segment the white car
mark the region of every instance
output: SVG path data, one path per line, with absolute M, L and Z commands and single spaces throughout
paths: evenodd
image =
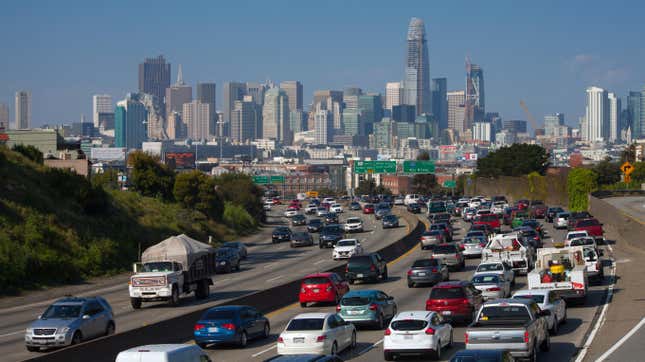
M 405 197 L 404 201 L 404 205 L 407 206 L 410 204 L 415 203 L 420 203 L 420 196 L 416 194 L 407 194 Z
M 566 236 L 564 241 L 564 245 L 570 245 L 570 241 L 573 239 L 587 237 L 591 236 L 587 233 L 589 232 L 582 230 L 584 231 L 572 231 L 568 232 Z
M 263 209 L 266 211 L 270 211 L 272 208 L 272 203 L 264 203 L 263 205 Z
M 290 218 L 298 214 L 298 211 L 296 210 L 287 210 L 284 212 L 284 216 Z
M 354 255 L 359 255 L 363 254 L 363 249 L 360 243 L 357 239 L 340 239 L 336 244 L 333 250 L 332 254 L 333 260 L 343 259 L 347 259 Z
M 453 327 L 448 323 L 444 322 L 441 316 L 435 312 L 427 311 L 405 311 L 397 314 L 390 323 L 384 334 L 383 342 L 384 360 L 391 361 L 400 354 L 414 354 L 425 355 L 431 352 L 433 359 L 441 360 L 442 348 L 452 346 L 453 336 Z
M 481 204 L 482 200 L 477 198 L 473 198 L 469 200 L 469 207 L 474 208 L 478 208 Z
M 520 298 L 525 299 L 531 299 L 535 301 L 542 310 L 548 310 L 552 313 L 548 318 L 548 328 L 552 334 L 557 334 L 559 328 L 559 324 L 566 323 L 567 316 L 566 307 L 566 302 L 560 297 L 556 291 L 548 289 L 526 289 L 517 291 L 513 294 L 512 298 L 516 299 Z
M 331 212 L 339 213 L 343 213 L 343 209 L 341 205 L 337 203 L 333 203 L 335 204 L 331 204 L 329 210 Z
M 319 217 L 323 217 L 327 215 L 328 214 L 328 210 L 326 208 L 322 207 L 318 207 L 316 210 L 316 215 Z
M 482 292 L 482 297 L 486 300 L 491 300 L 503 298 L 507 298 L 511 293 L 510 281 L 505 279 L 502 274 L 494 273 L 480 273 L 472 277 L 471 281 L 476 289 Z
M 356 345 L 356 330 L 353 324 L 346 322 L 338 315 L 334 313 L 305 313 L 298 315 L 290 320 L 283 332 L 279 336 L 277 342 L 277 353 L 281 355 L 310 354 L 327 355 L 325 354 L 335 355 L 347 348 L 354 348 Z
M 567 228 L 568 224 L 568 218 L 571 214 L 568 212 L 561 212 L 556 215 L 556 217 L 554 223 L 554 227 L 557 229 L 563 229 Z
M 327 197 L 323 199 L 322 203 L 327 203 L 331 204 L 336 202 L 335 201 L 334 198 L 330 197 Z
M 404 205 L 405 197 L 401 196 L 397 196 L 394 200 L 394 205 Z
M 315 214 L 318 208 L 315 204 L 310 204 L 305 207 L 304 212 L 307 214 Z
M 345 220 L 344 229 L 347 232 L 363 232 L 364 230 L 363 223 L 362 219 L 361 219 L 357 217 L 351 217 Z
M 130 362 L 153 361 L 178 362 L 189 361 L 211 361 L 207 354 L 201 348 L 196 345 L 186 344 L 161 344 L 157 345 L 147 345 L 135 347 L 129 349 L 121 352 L 117 356 L 115 362 Z
M 475 272 L 473 276 L 484 274 L 498 274 L 503 276 L 505 280 L 509 281 L 511 286 L 515 286 L 515 273 L 512 269 L 507 263 L 501 262 L 486 262 L 484 263 L 480 263 Z
M 587 274 L 589 279 L 594 279 L 600 283 L 604 278 L 604 268 L 599 256 L 603 256 L 602 251 L 590 245 L 584 245 L 583 248 L 583 256 L 585 260 Z
M 497 201 L 495 202 L 494 202 L 491 208 L 491 212 L 498 215 L 501 215 L 506 207 L 508 207 L 508 205 L 506 202 L 502 201 Z
M 578 237 L 570 239 L 565 240 L 565 247 L 578 246 L 591 246 L 595 249 L 598 249 L 596 239 L 590 236 L 585 236 L 587 237 Z

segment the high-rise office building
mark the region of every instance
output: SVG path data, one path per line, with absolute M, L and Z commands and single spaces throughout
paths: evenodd
M 560 126 L 564 125 L 564 113 L 553 113 L 555 114 L 545 115 L 544 118 L 544 122 L 545 136 L 550 137 L 555 137 L 558 132 Z
M 184 103 L 181 116 L 187 128 L 187 137 L 195 141 L 207 140 L 217 132 L 212 128 L 211 119 L 212 119 L 210 105 L 209 103 L 204 103 L 194 99 L 191 103 Z
M 461 134 L 464 132 L 464 117 L 463 119 L 464 111 L 465 95 L 465 91 L 461 90 L 459 91 L 455 91 L 447 92 L 448 114 L 448 128 L 455 130 Z
M 627 121 L 631 129 L 631 133 L 632 137 L 636 139 L 642 137 L 644 133 L 645 129 L 645 125 L 641 117 L 641 108 L 642 96 L 641 92 L 629 91 L 627 98 L 627 107 L 628 119 Z
M 173 112 L 167 115 L 166 129 L 166 133 L 171 140 L 183 139 L 187 137 L 187 128 L 185 123 L 183 123 L 182 116 L 181 112 Z M 182 107 L 182 113 L 183 111 L 183 105 Z
M 0 103 L 0 129 L 7 130 L 9 129 L 9 109 L 7 105 L 3 103 Z
M 183 104 L 192 102 L 192 87 L 184 83 L 183 78 L 181 64 L 178 67 L 177 82 L 165 90 L 165 102 L 166 110 L 165 108 L 166 115 L 170 115 L 174 112 L 181 113 L 183 110 Z
M 251 96 L 245 96 L 242 101 L 235 101 L 233 110 L 231 116 L 231 139 L 240 142 L 244 142 L 255 139 L 256 135 L 257 117 L 257 108 Z
M 290 128 L 293 133 L 297 133 L 299 132 L 306 131 L 307 126 L 305 122 L 304 123 L 305 112 L 302 110 L 290 110 Z
M 287 95 L 289 104 L 289 109 L 292 111 L 299 110 L 303 110 L 303 88 L 302 84 L 298 81 L 284 81 L 280 83 L 279 88 L 285 91 Z
M 392 117 L 391 115 L 392 120 L 396 122 L 400 122 L 413 123 L 417 117 L 415 111 L 415 107 L 411 105 L 397 105 L 392 108 Z
M 402 104 L 403 90 L 401 82 L 387 82 L 386 85 L 386 94 L 385 109 L 389 110 L 391 111 L 393 107 Z
M 586 108 L 584 122 L 585 126 L 583 130 L 582 129 L 583 140 L 593 142 L 606 140 L 609 135 L 609 104 L 607 91 L 598 87 L 593 86 L 586 89 Z
M 31 128 L 31 107 L 32 99 L 31 92 L 22 90 L 15 93 L 15 106 L 14 110 L 15 114 L 15 129 L 27 129 Z
M 216 83 L 212 83 L 197 83 L 196 90 L 196 100 L 200 101 L 201 103 L 205 103 L 209 104 L 210 116 L 209 125 L 209 129 L 215 134 L 219 134 L 220 127 L 217 127 L 218 116 L 216 110 Z M 228 128 L 226 124 L 220 129 L 224 130 L 224 134 L 219 136 L 224 136 L 228 135 Z
M 115 146 L 128 149 L 141 149 L 142 144 L 147 138 L 147 129 L 146 125 L 147 119 L 147 113 L 145 105 L 141 102 L 139 93 L 129 93 L 124 100 L 117 102 L 115 110 Z
M 111 95 L 105 94 L 96 94 L 98 95 L 93 95 L 92 99 L 93 111 L 93 124 L 95 128 L 100 128 L 99 113 L 114 113 L 114 108 L 112 103 L 112 99 Z
M 620 131 L 622 108 L 621 99 L 614 93 L 608 93 L 609 117 L 609 130 L 608 137 L 609 141 L 615 143 L 620 139 Z
M 313 101 L 314 107 L 319 103 L 327 103 L 327 100 L 331 98 L 332 102 L 336 102 L 342 105 L 343 99 L 343 92 L 334 90 L 318 90 L 314 92 L 314 96 Z
M 146 58 L 143 63 L 139 63 L 139 92 L 150 94 L 156 97 L 155 100 L 161 111 L 165 113 L 165 104 L 164 100 L 166 89 L 171 85 L 171 64 L 167 63 L 162 54 L 155 58 Z M 164 113 L 161 117 L 165 117 Z
M 343 92 L 331 90 L 320 90 L 314 92 L 314 96 L 313 111 L 316 112 L 320 110 L 327 110 L 331 112 L 333 121 L 333 127 L 336 132 L 340 134 L 343 132 L 342 116 L 343 108 Z M 350 98 L 348 95 L 348 101 Z
M 522 133 L 527 133 L 527 122 L 524 120 L 504 120 L 503 123 L 503 129 L 515 134 Z
M 224 122 L 230 122 L 231 113 L 234 107 L 234 101 L 242 100 L 246 92 L 245 89 L 246 87 L 244 83 L 236 82 L 224 82 L 223 99 L 223 106 Z
M 263 138 L 268 139 L 273 139 L 286 145 L 290 145 L 292 139 L 289 120 L 290 114 L 288 102 L 288 97 L 285 91 L 278 88 L 273 88 L 266 91 L 264 95 L 264 102 L 262 110 L 263 126 Z
M 473 140 L 477 141 L 488 142 L 492 142 L 493 140 L 494 131 L 491 123 L 487 122 L 475 122 L 473 125 L 472 136 Z
M 447 78 L 433 78 L 431 83 L 432 105 L 432 113 L 439 126 L 439 130 L 442 131 L 448 127 L 448 113 L 447 90 Z
M 417 114 L 428 113 L 432 113 L 432 100 L 430 88 L 430 74 L 428 49 L 424 22 L 420 19 L 416 18 L 412 18 L 409 24 L 407 38 L 406 66 L 405 72 L 403 104 L 415 105 Z
M 374 148 L 392 148 L 393 144 L 393 138 L 396 134 L 395 128 L 397 123 L 393 121 L 387 117 L 374 124 L 373 141 L 370 146 Z
M 368 94 L 360 96 L 358 100 L 359 111 L 363 120 L 365 127 L 366 134 L 372 133 L 373 126 L 376 122 L 380 122 L 383 117 L 383 106 L 381 100 L 380 94 L 368 93 Z
M 321 145 L 329 144 L 333 139 L 334 129 L 332 112 L 324 109 L 320 109 L 314 114 L 315 119 L 314 124 L 315 125 L 314 132 L 314 143 Z
M 640 128 L 640 132 L 641 132 L 639 137 L 641 137 L 645 136 L 645 86 L 644 86 L 641 92 L 640 103 L 640 110 L 639 114 L 640 114 L 639 118 Z
M 353 136 L 362 136 L 366 135 L 364 124 L 361 119 L 361 117 L 357 109 L 345 109 L 342 114 L 343 132 L 344 135 Z
M 472 64 L 467 60 L 466 66 L 467 70 L 466 89 L 465 112 L 465 128 L 470 129 L 473 123 L 483 121 L 485 116 L 484 78 L 483 74 L 483 70 L 478 64 Z

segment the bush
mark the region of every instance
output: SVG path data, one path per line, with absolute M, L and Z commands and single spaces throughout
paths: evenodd
M 598 182 L 597 184 L 598 175 L 592 170 L 584 168 L 574 168 L 569 173 L 567 183 L 569 203 L 569 209 L 572 211 L 582 211 L 587 209 L 588 205 L 588 195 L 592 192 L 598 190 Z
M 141 151 L 136 151 L 129 154 L 128 159 L 128 165 L 132 167 L 130 182 L 134 190 L 144 196 L 155 197 L 159 197 L 165 200 L 172 200 L 173 196 L 174 176 L 174 172 L 164 165 L 160 164 L 159 159 Z
M 31 145 L 16 144 L 12 147 L 12 151 L 20 153 L 29 159 L 39 164 L 43 164 L 43 154 L 40 150 L 35 147 Z
M 239 173 L 226 173 L 214 178 L 215 183 L 217 190 L 224 200 L 240 206 L 250 214 L 255 220 L 264 221 L 265 214 L 262 205 L 262 200 L 263 192 L 261 188 L 254 184 L 251 177 L 247 175 Z
M 257 223 L 255 219 L 243 208 L 230 202 L 226 202 L 224 207 L 223 220 L 226 225 L 232 228 L 237 232 L 241 234 L 249 234 L 257 228 Z
M 514 144 L 507 147 L 503 147 L 490 153 L 485 157 L 478 159 L 477 166 L 477 176 L 489 177 L 508 176 L 521 176 L 526 175 L 532 172 L 536 172 L 543 176 L 549 164 L 549 155 L 543 147 L 537 145 L 521 144 Z
M 199 171 L 195 170 L 188 172 L 179 174 L 176 178 L 173 190 L 174 197 L 185 208 L 198 210 L 202 212 L 210 218 L 214 220 L 221 220 L 222 214 L 224 208 L 222 200 L 216 189 L 216 185 L 214 179 L 206 175 Z

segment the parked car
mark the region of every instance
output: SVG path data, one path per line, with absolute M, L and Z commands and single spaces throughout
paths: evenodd
M 291 239 L 290 243 L 290 247 L 294 248 L 300 246 L 313 246 L 314 244 L 313 238 L 311 234 L 310 233 L 306 231 L 301 231 L 303 232 L 294 232 Z
M 461 321 L 469 324 L 473 319 L 476 312 L 483 303 L 482 293 L 474 287 L 472 283 L 468 281 L 451 281 L 449 282 L 442 282 L 432 287 L 428 300 L 426 302 L 426 310 L 437 312 L 450 321 Z
M 477 361 L 486 362 L 514 362 L 515 360 L 509 351 L 501 349 L 484 350 L 478 349 L 465 349 L 456 352 L 450 360 L 450 362 L 473 362 Z
M 375 210 L 374 209 L 374 205 L 372 204 L 364 204 L 363 209 L 363 214 L 374 214 Z
M 463 270 L 465 267 L 465 259 L 459 247 L 454 244 L 446 243 L 444 244 L 439 244 L 434 246 L 432 250 L 432 258 L 440 260 L 442 263 L 455 270 Z
M 336 306 L 343 295 L 349 292 L 349 284 L 337 274 L 328 272 L 326 273 L 316 273 L 308 275 L 301 281 L 301 287 L 299 295 L 299 300 L 301 307 L 305 308 L 310 303 L 317 303 L 321 302 L 332 303 Z
M 234 270 L 239 271 L 240 269 L 240 259 L 238 251 L 231 248 L 218 248 L 216 255 L 216 273 L 230 273 Z
M 27 350 L 31 352 L 38 351 L 42 348 L 62 347 L 77 344 L 97 337 L 114 334 L 116 327 L 112 307 L 103 297 L 67 297 L 60 299 L 49 305 L 42 315 L 26 328 L 24 339 Z
M 243 348 L 247 346 L 249 340 L 257 338 L 268 338 L 270 335 L 270 324 L 268 319 L 263 314 L 253 307 L 249 306 L 219 306 L 208 309 L 195 324 L 194 329 L 194 339 L 196 344 L 201 348 L 205 348 L 210 344 L 233 343 Z
M 363 255 L 363 248 L 360 242 L 356 239 L 340 239 L 336 244 L 333 249 L 332 256 L 333 260 L 347 259 L 355 255 Z
M 430 259 L 427 258 L 423 259 L 418 259 L 414 261 L 407 273 L 407 284 L 409 288 L 413 288 L 419 284 L 436 284 L 449 279 L 449 271 L 447 266 L 436 259 Z
M 476 288 L 482 292 L 482 297 L 486 300 L 496 299 L 509 297 L 511 293 L 511 285 L 510 280 L 506 280 L 502 275 L 494 273 L 485 274 L 481 273 L 472 277 L 471 281 Z
M 359 202 L 353 201 L 355 202 L 351 202 L 349 206 L 349 209 L 353 211 L 361 210 L 361 207 Z
M 421 206 L 417 203 L 411 203 L 406 206 L 407 211 L 414 214 L 418 214 L 421 213 Z
M 430 231 L 426 231 L 421 234 L 420 241 L 422 250 L 426 250 L 426 249 L 434 247 L 436 245 L 446 243 L 447 239 L 446 234 L 444 230 L 432 230 Z
M 451 347 L 453 340 L 453 329 L 451 325 L 445 322 L 443 318 L 438 314 L 433 312 L 415 311 L 405 311 L 396 315 L 390 323 L 384 334 L 383 343 L 384 359 L 387 361 L 392 361 L 399 355 L 419 354 L 424 356 L 429 355 L 434 359 L 441 360 L 442 356 L 442 349 Z
M 284 330 L 279 336 L 277 340 L 277 354 L 284 355 L 310 353 L 322 355 L 326 354 L 335 355 L 348 348 L 353 349 L 356 345 L 356 331 L 354 325 L 345 321 L 338 315 L 334 313 L 307 313 L 300 314 L 290 320 Z
M 307 227 L 307 231 L 311 233 L 319 232 L 322 228 L 323 228 L 324 224 L 321 219 L 310 219 L 308 222 Z
M 349 260 L 346 269 L 346 278 L 351 285 L 357 280 L 364 281 L 377 281 L 380 279 L 387 280 L 388 276 L 387 263 L 378 253 L 371 253 L 358 256 L 352 256 Z
M 396 215 L 390 214 L 386 215 L 382 218 L 382 225 L 383 229 L 390 228 L 398 228 L 399 226 L 399 219 Z
M 558 333 L 560 324 L 565 323 L 567 318 L 566 303 L 558 294 L 556 291 L 545 289 L 527 289 L 523 290 L 519 290 L 513 293 L 512 299 L 527 299 L 532 300 L 539 306 L 541 310 L 548 310 L 551 312 L 547 319 L 549 332 L 554 335 Z
M 275 243 L 283 241 L 289 241 L 291 240 L 292 232 L 290 228 L 285 226 L 278 226 L 273 230 L 272 235 L 272 242 Z
M 307 217 L 301 214 L 296 214 L 298 215 L 294 215 L 291 220 L 292 224 L 292 226 L 299 226 L 306 225 L 307 221 Z
M 397 305 L 393 297 L 379 290 L 360 290 L 358 291 L 351 291 L 344 295 L 336 309 L 337 313 L 346 321 L 350 322 L 356 325 L 369 325 L 382 330 L 387 324 L 397 313 Z
M 243 244 L 245 243 L 232 241 L 230 242 L 226 242 L 221 245 L 222 248 L 230 248 L 235 250 L 238 252 L 240 259 L 246 259 L 248 255 L 247 247 Z
M 319 248 L 334 247 L 338 241 L 343 238 L 344 232 L 341 225 L 335 224 L 325 225 L 321 230 L 319 236 Z
M 132 362 L 153 361 L 176 362 L 196 361 L 203 362 L 212 362 L 210 358 L 199 346 L 192 344 L 159 344 L 157 345 L 146 345 L 134 347 L 120 352 L 117 356 L 115 362 Z
M 357 217 L 351 217 L 346 219 L 344 226 L 344 230 L 349 233 L 354 232 L 363 232 L 364 230 L 363 223 L 362 219 L 361 219 Z

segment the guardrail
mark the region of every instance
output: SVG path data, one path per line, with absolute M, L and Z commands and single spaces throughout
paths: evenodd
M 30 361 L 67 362 L 74 361 L 114 362 L 119 352 L 137 346 L 149 344 L 183 343 L 193 338 L 193 330 L 194 324 L 208 307 L 143 327 L 137 328 L 110 336 L 104 337 L 75 346 L 69 347 L 27 360 Z M 247 305 L 252 306 L 265 313 L 273 311 L 296 302 L 301 281 L 297 280 L 268 289 L 262 290 L 218 305 Z M 378 251 L 386 261 L 394 260 L 416 245 L 425 227 L 416 217 L 409 217 L 416 223 L 409 234 Z M 327 270 L 326 272 L 344 273 L 345 265 L 341 265 Z
M 601 199 L 611 197 L 637 196 L 645 196 L 645 190 L 603 190 L 599 191 L 591 192 L 591 196 Z
M 612 197 L 637 196 L 645 196 L 645 191 L 639 190 L 620 190 L 616 191 L 599 191 L 592 193 L 589 197 L 589 212 L 602 223 L 606 225 L 611 225 L 621 238 L 617 241 L 630 246 L 642 252 L 645 248 L 645 241 L 643 241 L 643 235 L 645 235 L 645 223 L 603 200 Z

